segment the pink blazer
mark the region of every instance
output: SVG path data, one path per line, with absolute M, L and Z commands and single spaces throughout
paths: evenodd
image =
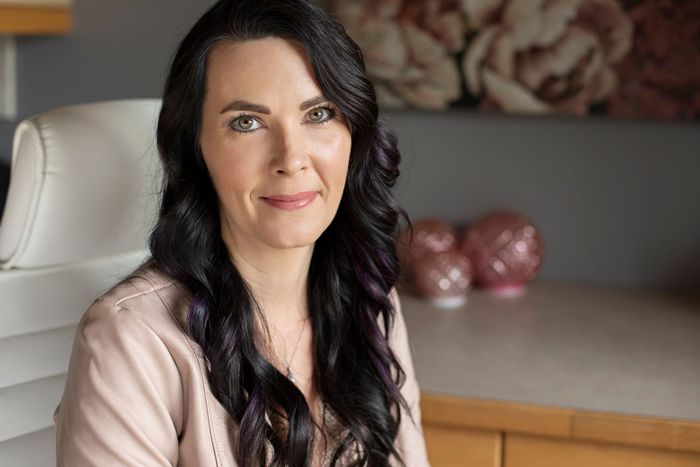
M 235 467 L 236 426 L 233 420 L 212 394 L 206 377 L 207 365 L 201 348 L 184 333 L 186 315 L 190 298 L 182 286 L 152 269 L 141 269 L 130 282 L 120 284 L 95 301 L 82 317 L 76 332 L 64 394 L 55 412 L 57 466 L 73 467 L 135 466 Z M 396 444 L 408 467 L 429 466 L 420 422 L 419 389 L 415 377 L 406 330 L 397 295 L 394 291 L 391 295 L 397 309 L 397 318 L 390 335 L 390 343 L 408 378 L 402 390 L 416 424 L 404 412 Z

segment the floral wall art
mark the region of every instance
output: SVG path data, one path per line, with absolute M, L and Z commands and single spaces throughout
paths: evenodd
M 377 89 L 380 105 L 386 108 L 414 108 L 430 110 L 464 107 L 513 113 L 593 115 L 597 114 L 624 117 L 695 119 L 700 118 L 700 0 L 333 0 L 330 7 L 364 51 L 369 76 Z

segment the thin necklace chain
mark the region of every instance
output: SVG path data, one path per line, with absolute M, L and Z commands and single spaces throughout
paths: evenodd
M 286 376 L 291 382 L 296 383 L 296 376 L 292 369 L 292 363 L 300 342 L 305 330 L 308 319 L 308 314 L 302 323 L 301 330 L 298 337 L 294 347 L 291 355 L 285 365 L 286 372 L 287 372 Z M 282 334 L 277 327 L 273 325 L 281 337 Z M 284 360 L 282 363 L 285 364 Z

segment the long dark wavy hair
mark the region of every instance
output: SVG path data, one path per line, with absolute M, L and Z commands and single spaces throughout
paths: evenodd
M 398 176 L 399 155 L 396 139 L 378 118 L 375 90 L 367 79 L 361 50 L 333 17 L 308 0 L 220 0 L 207 11 L 185 37 L 174 56 L 165 87 L 156 137 L 164 169 L 163 197 L 157 224 L 150 237 L 150 248 L 155 266 L 184 285 L 192 294 L 188 317 L 188 332 L 201 347 L 210 365 L 208 377 L 213 394 L 239 426 L 235 457 L 241 466 L 310 466 L 314 442 L 314 425 L 304 395 L 261 354 L 254 340 L 256 314 L 260 313 L 250 289 L 232 262 L 222 238 L 217 196 L 204 164 L 198 142 L 206 87 L 207 54 L 221 40 L 243 41 L 274 37 L 298 41 L 304 46 L 323 94 L 341 110 L 350 125 L 352 142 L 346 186 L 335 218 L 316 242 L 309 271 L 307 296 L 313 336 L 314 374 L 320 396 L 347 430 L 333 453 L 332 465 L 338 465 L 342 456 L 350 451 L 359 453 L 353 465 L 386 466 L 392 457 L 404 463 L 394 445 L 401 419 L 401 407 L 409 409 L 399 390 L 406 377 L 388 342 L 388 331 L 394 323 L 395 313 L 389 295 L 399 273 L 395 244 L 399 223 L 407 217 L 395 201 L 391 190 Z M 287 428 L 281 433 L 265 422 L 266 412 L 284 419 Z M 275 456 L 268 460 L 266 444 L 270 441 Z

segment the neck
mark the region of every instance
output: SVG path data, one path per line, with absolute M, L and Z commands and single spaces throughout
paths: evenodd
M 249 287 L 266 320 L 285 327 L 303 320 L 307 315 L 307 289 L 309 269 L 314 246 L 310 245 L 301 247 L 279 249 L 244 239 L 237 238 L 224 234 L 224 239 L 233 263 Z

